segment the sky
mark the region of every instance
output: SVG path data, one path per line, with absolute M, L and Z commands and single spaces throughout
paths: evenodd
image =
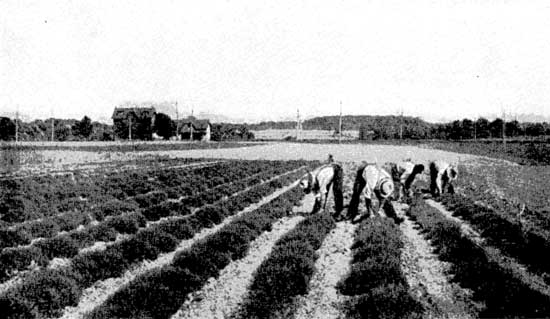
M 412 0 L 352 1 L 262 1 L 102 1 L 0 0 L 0 114 L 12 114 L 17 111 L 31 118 L 76 118 L 109 119 L 115 106 L 130 102 L 177 102 L 179 113 L 213 113 L 249 121 L 293 119 L 298 108 L 303 117 L 338 114 L 341 103 L 343 114 L 406 114 L 434 121 L 499 114 L 536 114 L 550 117 L 550 1 L 489 1 Z

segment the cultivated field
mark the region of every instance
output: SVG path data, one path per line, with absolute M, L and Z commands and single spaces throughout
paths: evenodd
M 550 197 L 548 191 L 549 167 L 519 166 L 506 161 L 407 146 L 272 143 L 238 148 L 127 152 L 35 151 L 42 160 L 23 164 L 24 174 L 5 176 L 0 181 L 0 313 L 7 318 L 457 318 L 550 317 L 550 263 L 545 257 L 550 250 Z M 425 173 L 417 180 L 415 197 L 384 206 L 384 214 L 355 223 L 332 220 L 332 195 L 325 213 L 310 214 L 314 198 L 303 193 L 296 183 L 308 171 L 320 165 L 330 153 L 344 168 L 344 202 L 349 202 L 357 168 L 362 161 L 381 164 L 408 159 L 425 164 L 439 158 L 459 165 L 460 174 L 455 193 L 434 200 L 424 193 L 429 179 Z
M 265 130 L 255 130 L 251 131 L 254 135 L 256 139 L 265 140 L 282 140 L 289 137 L 294 138 L 296 137 L 296 131 L 292 129 L 269 129 Z M 334 130 L 301 130 L 299 136 L 301 139 L 314 140 L 338 140 L 338 136 L 334 134 Z M 342 138 L 348 140 L 357 139 L 359 135 L 359 131 L 355 130 L 343 130 Z

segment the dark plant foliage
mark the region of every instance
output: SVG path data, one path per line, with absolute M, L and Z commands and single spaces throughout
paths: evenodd
M 18 248 L 6 248 L 0 252 L 0 278 L 3 279 L 9 277 L 14 270 L 25 270 L 32 264 L 43 266 L 48 263 L 48 258 L 42 254 L 42 252 L 39 248 L 31 246 L 32 247 Z
M 454 279 L 466 288 L 473 289 L 475 299 L 485 302 L 486 307 L 480 313 L 481 317 L 514 318 L 521 317 L 550 317 L 550 297 L 530 287 L 529 278 L 522 278 L 511 270 L 505 261 L 500 261 L 501 257 L 494 255 L 462 235 L 458 224 L 443 217 L 438 211 L 421 200 L 415 199 L 412 204 L 409 213 L 425 231 L 427 237 L 431 239 L 439 250 L 442 260 L 452 263 L 452 271 L 455 275 Z
M 18 230 L 0 229 L 0 250 L 6 247 L 12 247 L 20 245 L 26 245 L 31 242 L 31 238 L 26 232 Z

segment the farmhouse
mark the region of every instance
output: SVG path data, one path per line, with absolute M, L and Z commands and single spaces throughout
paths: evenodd
M 200 120 L 193 117 L 189 117 L 179 121 L 178 126 L 178 133 L 181 137 L 182 140 L 189 140 L 210 141 L 211 135 L 212 126 L 209 120 Z
M 118 139 L 127 139 L 131 140 L 134 139 L 151 140 L 152 138 L 153 125 L 155 118 L 156 112 L 155 108 L 151 106 L 152 107 L 115 107 L 112 117 L 113 121 L 115 134 Z

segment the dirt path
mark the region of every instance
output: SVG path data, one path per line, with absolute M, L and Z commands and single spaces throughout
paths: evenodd
M 212 278 L 202 289 L 191 294 L 188 299 L 179 311 L 172 317 L 173 319 L 188 318 L 226 318 L 237 309 L 247 294 L 249 286 L 253 279 L 254 272 L 269 255 L 275 242 L 285 234 L 296 226 L 305 217 L 299 216 L 285 217 L 274 224 L 272 230 L 261 235 L 251 243 L 249 250 L 245 258 L 233 262 L 221 271 L 217 279 Z
M 344 316 L 342 309 L 343 302 L 345 297 L 337 292 L 336 285 L 350 271 L 352 256 L 351 247 L 353 243 L 356 224 L 352 224 L 348 221 L 337 223 L 337 227 L 330 232 L 317 252 L 319 256 L 315 264 L 315 272 L 310 282 L 309 293 L 305 296 L 300 296 L 296 302 L 297 308 L 295 315 L 295 319 L 320 318 L 340 318 Z
M 66 319 L 81 318 L 87 313 L 107 300 L 107 298 L 118 290 L 124 285 L 128 284 L 138 276 L 143 274 L 153 269 L 158 268 L 170 263 L 175 255 L 179 252 L 189 248 L 196 242 L 216 232 L 223 227 L 239 216 L 247 212 L 252 211 L 261 206 L 266 204 L 298 184 L 298 180 L 290 185 L 282 188 L 265 197 L 257 203 L 249 206 L 236 214 L 225 219 L 222 223 L 210 228 L 204 229 L 198 233 L 191 239 L 181 241 L 177 248 L 172 252 L 159 255 L 158 259 L 144 261 L 133 267 L 121 276 L 116 278 L 110 278 L 97 282 L 91 287 L 85 289 L 77 307 L 67 307 L 61 317 Z
M 394 207 L 398 215 L 406 219 L 399 225 L 403 235 L 404 248 L 402 252 L 402 267 L 414 297 L 424 304 L 427 310 L 426 318 L 474 318 L 469 311 L 468 301 L 470 297 L 468 292 L 457 285 L 451 283 L 451 277 L 447 275 L 449 267 L 447 263 L 440 261 L 434 251 L 434 247 L 420 234 L 415 225 L 405 214 L 408 206 L 401 203 L 394 203 Z

